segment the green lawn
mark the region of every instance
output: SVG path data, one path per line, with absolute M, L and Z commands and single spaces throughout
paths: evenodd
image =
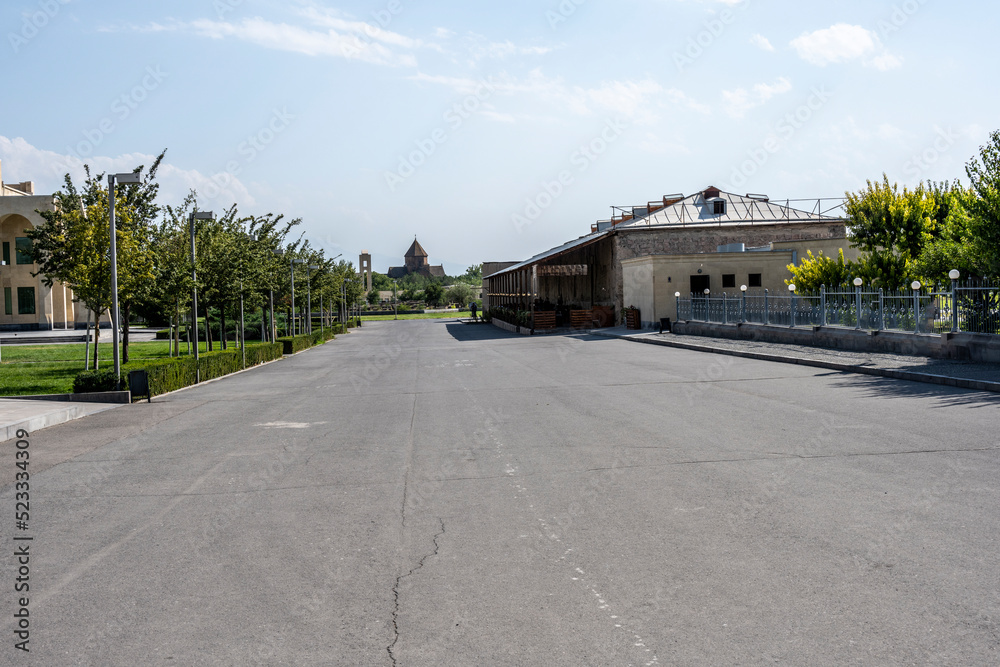
M 363 316 L 361 321 L 391 321 L 395 319 L 404 320 L 429 319 L 450 319 L 462 317 L 471 317 L 471 311 L 457 311 L 446 313 L 430 313 L 398 315 L 398 319 L 391 314 L 386 315 L 370 316 Z
M 40 346 L 3 346 L 0 367 L 0 395 L 6 396 L 63 393 L 71 393 L 73 381 L 77 374 L 84 370 L 85 344 L 59 344 Z M 125 371 L 140 368 L 145 361 L 168 358 L 168 341 L 130 343 L 130 363 L 122 366 Z M 103 343 L 99 345 L 100 368 L 107 369 L 113 367 L 111 343 Z M 198 348 L 204 353 L 207 348 L 203 342 Z M 181 354 L 185 353 L 188 346 L 181 344 Z

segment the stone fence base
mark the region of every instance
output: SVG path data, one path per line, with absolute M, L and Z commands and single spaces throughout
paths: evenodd
M 832 327 L 799 327 L 795 328 L 747 323 L 735 324 L 722 324 L 691 321 L 680 321 L 673 324 L 673 332 L 682 335 L 705 336 L 730 339 L 801 345 L 865 352 L 878 352 L 946 359 L 994 363 L 1000 363 L 1000 336 L 984 334 L 962 333 L 947 333 L 936 335 L 883 331 L 856 330 Z

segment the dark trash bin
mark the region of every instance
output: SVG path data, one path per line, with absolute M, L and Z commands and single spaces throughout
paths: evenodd
M 664 333 L 664 331 L 668 332 L 672 332 L 671 318 L 660 318 L 660 328 L 659 333 Z

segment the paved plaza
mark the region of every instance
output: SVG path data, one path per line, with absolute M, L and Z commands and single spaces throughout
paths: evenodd
M 1000 568 L 996 567 L 1000 465 L 996 394 L 648 345 L 590 335 L 521 337 L 484 325 L 420 320 L 373 323 L 314 350 L 230 378 L 37 431 L 31 435 L 31 654 L 15 651 L 12 632 L 0 650 L 0 665 L 350 665 L 997 664 L 1000 632 Z M 9 441 L 0 455 L 8 520 L 0 532 L 13 533 L 15 448 Z M 14 609 L 15 556 L 9 547 L 0 561 L 8 579 L 6 609 Z

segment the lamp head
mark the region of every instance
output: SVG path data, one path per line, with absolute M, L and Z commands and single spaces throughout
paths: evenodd
M 853 284 L 857 287 L 861 287 L 863 284 L 863 280 L 860 278 L 856 278 L 853 280 Z
M 747 284 L 746 286 L 745 284 L 740 286 L 741 291 L 745 293 L 748 289 Z
M 192 213 L 192 219 L 197 220 L 214 220 L 215 216 L 214 212 L 208 211 L 196 211 Z
M 681 294 L 680 292 L 675 292 L 675 295 L 674 295 L 676 298 L 680 298 Z
M 789 292 L 795 292 L 796 290 L 796 285 L 794 284 L 789 284 L 788 287 Z
M 317 270 L 321 268 L 319 265 L 310 265 L 307 267 L 311 270 Z
M 710 288 L 705 288 L 704 291 L 704 293 L 706 296 L 711 294 L 711 292 Z
M 111 178 L 119 184 L 137 184 L 141 183 L 141 176 L 137 173 L 127 172 L 129 173 L 123 173 L 115 174 L 109 178 Z
M 920 290 L 922 285 L 919 281 L 913 281 L 911 284 L 911 288 L 915 291 Z
M 949 278 L 952 280 L 958 280 L 961 276 L 960 272 L 957 270 L 951 270 L 949 273 Z

